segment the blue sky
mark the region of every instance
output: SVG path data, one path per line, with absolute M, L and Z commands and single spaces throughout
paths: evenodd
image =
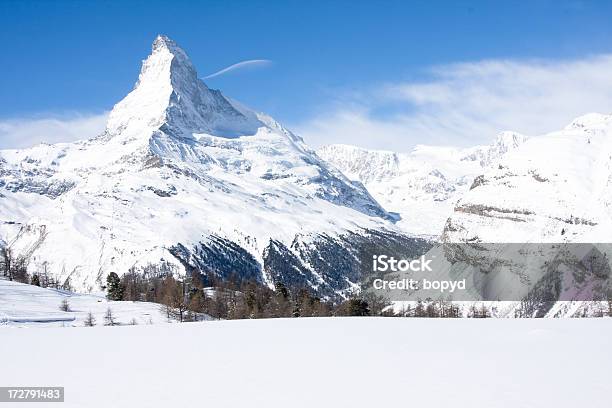
M 8 123 L 14 128 L 25 118 L 83 119 L 108 110 L 131 89 L 156 34 L 163 33 L 174 39 L 188 52 L 202 77 L 246 59 L 270 59 L 270 66 L 233 71 L 207 80 L 208 84 L 302 132 L 316 144 L 351 141 L 351 126 L 330 131 L 328 124 L 346 120 L 362 130 L 362 119 L 372 126 L 372 141 L 380 131 L 390 135 L 380 143 L 371 142 L 365 134 L 354 138 L 361 145 L 378 148 L 388 146 L 401 150 L 417 143 L 449 143 L 456 132 L 458 145 L 484 141 L 501 126 L 514 125 L 517 130 L 536 132 L 548 130 L 528 125 L 520 115 L 512 118 L 518 123 L 495 123 L 481 129 L 455 129 L 468 126 L 458 120 L 443 126 L 447 130 L 429 129 L 427 123 L 440 123 L 435 115 L 453 116 L 458 107 L 440 107 L 440 101 L 414 94 L 415 86 L 430 96 L 431 87 L 446 94 L 452 91 L 454 100 L 474 94 L 471 89 L 457 89 L 461 72 L 457 63 L 472 63 L 469 80 L 476 88 L 481 84 L 482 64 L 502 63 L 506 80 L 531 72 L 533 67 L 544 70 L 540 75 L 546 79 L 568 66 L 578 65 L 558 78 L 561 85 L 571 78 L 577 85 L 563 93 L 578 92 L 594 73 L 583 68 L 585 62 L 597 68 L 596 77 L 611 63 L 605 57 L 612 53 L 612 2 L 564 1 L 307 1 L 164 1 L 121 2 L 37 1 L 0 1 L 0 31 L 3 41 L 0 84 L 0 137 L 17 139 L 1 129 Z M 603 94 L 578 96 L 579 101 L 597 100 L 570 107 L 545 106 L 542 115 L 554 109 L 565 112 L 556 120 L 560 122 L 581 111 L 599 108 L 612 112 L 612 104 L 598 84 L 588 91 Z M 480 113 L 468 112 L 473 123 Z M 533 79 L 528 92 L 541 81 Z M 538 88 L 537 95 L 550 90 Z M 494 86 L 499 78 L 489 79 Z M 420 126 L 411 127 L 417 118 Z M 469 138 L 470 132 L 482 133 Z M 545 125 L 554 129 L 554 121 Z

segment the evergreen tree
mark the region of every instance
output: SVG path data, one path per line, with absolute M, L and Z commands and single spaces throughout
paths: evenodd
M 96 320 L 92 313 L 90 312 L 89 312 L 84 322 L 84 326 L 88 327 L 92 327 L 95 326 Z
M 63 299 L 60 304 L 59 309 L 62 311 L 66 312 L 70 312 L 71 311 L 69 302 L 67 299 Z
M 111 309 L 108 307 L 104 317 L 105 325 L 106 326 L 115 326 L 117 323 Z
M 121 283 L 119 276 L 115 272 L 111 272 L 107 278 L 107 298 L 110 300 L 119 301 L 123 299 L 124 289 Z
M 348 312 L 349 316 L 370 316 L 370 311 L 368 303 L 362 299 L 350 299 L 348 307 Z
M 274 284 L 275 288 L 275 292 L 276 292 L 286 300 L 289 298 L 289 292 L 286 286 L 280 281 L 275 281 Z

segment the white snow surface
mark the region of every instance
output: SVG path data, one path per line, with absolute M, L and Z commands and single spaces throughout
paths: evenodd
M 162 263 L 170 264 L 179 275 L 185 272 L 183 266 L 167 249 L 180 243 L 187 248 L 206 240 L 213 234 L 237 243 L 259 260 L 271 238 L 289 245 L 295 238 L 307 243 L 320 234 L 338 235 L 348 231 L 358 232 L 365 228 L 394 230 L 388 216 L 363 187 L 354 185 L 335 168 L 324 163 L 296 136 L 266 115 L 254 112 L 208 87 L 201 81 L 184 51 L 167 37 L 159 36 L 154 43 L 151 55 L 145 60 L 135 89 L 112 109 L 106 131 L 94 139 L 69 144 L 41 145 L 29 149 L 0 151 L 0 245 L 9 245 L 17 255 L 27 258 L 29 271 L 34 274 L 45 268 L 62 282 L 69 278 L 72 286 L 82 292 L 97 291 L 109 272 L 125 273 L 130 268 Z
M 351 179 L 363 183 L 370 193 L 386 210 L 397 213 L 402 217 L 397 226 L 413 234 L 439 237 L 446 221 L 458 200 L 468 191 L 475 177 L 481 174 L 496 163 L 502 156 L 516 149 L 528 138 L 515 132 L 501 132 L 491 145 L 462 148 L 419 145 L 409 153 L 370 150 L 348 145 L 330 145 L 320 148 L 316 153 L 322 158 L 335 166 Z
M 198 405 L 216 407 L 390 407 L 394 406 L 515 408 L 520 407 L 579 407 L 602 408 L 609 406 L 609 362 L 612 358 L 609 340 L 612 335 L 611 319 L 482 319 L 316 318 L 296 319 L 225 321 L 166 325 L 115 327 L 28 329 L 2 330 L 3 366 L 10 368 L 0 370 L 0 384 L 23 386 L 47 385 L 64 386 L 66 402 L 61 406 L 78 408 L 137 407 L 160 408 Z
M 94 316 L 97 325 L 103 325 L 106 312 L 110 308 L 117 324 L 147 324 L 168 323 L 167 315 L 163 313 L 160 304 L 142 302 L 120 301 L 108 301 L 103 294 L 82 294 L 59 290 L 38 287 L 0 279 L 0 329 L 18 327 L 82 327 L 90 312 Z M 60 306 L 65 299 L 70 307 L 68 312 L 60 310 Z

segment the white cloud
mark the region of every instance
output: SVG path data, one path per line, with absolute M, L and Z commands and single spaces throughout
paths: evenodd
M 43 142 L 51 143 L 66 142 L 91 138 L 99 134 L 104 130 L 108 114 L 108 112 L 98 114 L 74 114 L 49 117 L 0 119 L 0 149 L 19 148 L 28 147 Z
M 239 69 L 250 67 L 263 66 L 267 66 L 273 63 L 272 61 L 264 59 L 258 59 L 254 60 L 248 60 L 237 63 L 227 67 L 203 78 L 208 79 L 219 76 L 232 71 Z
M 428 72 L 428 79 L 424 81 L 384 84 L 354 92 L 348 97 L 340 98 L 318 115 L 295 126 L 295 130 L 314 146 L 332 143 L 346 143 L 371 148 L 408 151 L 416 144 L 472 145 L 490 142 L 499 131 L 512 130 L 529 135 L 536 135 L 562 128 L 576 117 L 591 112 L 612 113 L 612 54 L 568 61 L 530 60 L 526 61 L 492 60 L 435 67 Z

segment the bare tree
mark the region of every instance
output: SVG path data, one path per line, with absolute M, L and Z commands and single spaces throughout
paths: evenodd
M 468 313 L 468 317 L 473 318 L 488 318 L 492 317 L 490 312 L 485 305 L 486 304 L 481 304 L 480 307 L 477 307 L 476 304 L 472 304 L 470 308 Z
M 48 263 L 49 262 L 45 261 L 42 264 L 41 269 L 42 269 L 39 274 L 40 284 L 41 287 L 46 288 L 48 287 L 50 283 L 50 279 L 48 271 Z
M 14 261 L 12 252 L 11 248 L 7 245 L 0 248 L 0 266 L 2 270 L 4 276 L 8 278 L 11 281 L 13 281 L 14 275 Z
M 164 279 L 162 287 L 163 297 L 162 301 L 164 306 L 164 311 L 166 312 L 168 319 L 173 318 L 181 322 L 185 322 L 186 313 L 188 309 L 188 303 L 186 299 L 185 286 L 183 282 L 176 281 L 172 276 L 169 276 Z

